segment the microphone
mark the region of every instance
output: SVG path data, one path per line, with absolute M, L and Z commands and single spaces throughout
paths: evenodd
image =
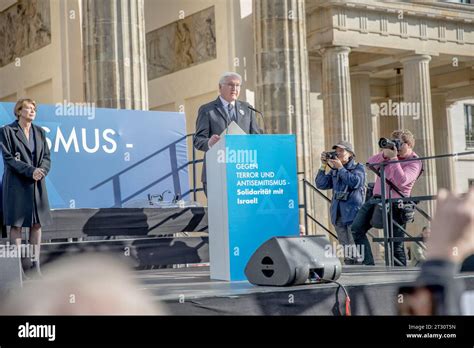
M 248 104 L 248 108 L 253 111 L 262 115 L 263 118 L 263 114 L 261 112 L 249 105 Z
M 264 116 L 263 113 L 253 107 L 249 105 L 248 104 L 248 108 L 253 111 L 261 115 L 263 128 L 265 128 L 264 120 Z M 261 129 L 261 133 L 263 133 L 264 129 Z

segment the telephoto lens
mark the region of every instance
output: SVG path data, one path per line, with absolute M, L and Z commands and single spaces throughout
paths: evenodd
M 388 149 L 392 149 L 396 148 L 398 152 L 400 150 L 402 143 L 400 139 L 395 139 L 391 140 L 387 138 L 380 138 L 378 143 L 379 147 L 383 149 L 387 148 Z

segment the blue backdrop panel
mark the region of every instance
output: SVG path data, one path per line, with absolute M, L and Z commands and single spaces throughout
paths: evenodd
M 257 248 L 267 240 L 275 236 L 299 236 L 298 184 L 297 179 L 296 148 L 295 135 L 227 135 L 226 140 L 226 149 L 243 149 L 252 152 L 240 153 L 234 153 L 236 157 L 232 158 L 227 150 L 227 173 L 230 273 L 231 281 L 246 280 L 244 270 L 248 261 Z
M 49 145 L 51 150 L 52 166 L 51 172 L 46 178 L 51 208 L 91 208 L 120 207 L 132 201 L 145 200 L 148 194 L 160 194 L 167 190 L 172 192 L 164 196 L 165 200 L 171 200 L 174 194 L 178 194 L 189 200 L 188 162 L 187 153 L 185 116 L 181 113 L 109 109 L 101 108 L 74 108 L 70 105 L 43 105 L 37 105 L 36 124 L 46 130 Z M 11 123 L 16 119 L 13 113 L 14 103 L 0 103 L 0 122 L 2 126 Z M 3 174 L 3 160 L 0 164 L 0 170 Z

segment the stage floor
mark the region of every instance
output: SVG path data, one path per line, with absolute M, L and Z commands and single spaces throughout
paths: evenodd
M 136 277 L 142 285 L 142 289 L 151 293 L 157 301 L 164 303 L 171 314 L 188 315 L 279 315 L 284 314 L 295 315 L 336 315 L 335 306 L 337 299 L 342 310 L 344 299 L 343 292 L 335 283 L 312 284 L 289 287 L 279 287 L 255 286 L 246 281 L 230 282 L 211 280 L 208 267 L 187 267 L 189 268 L 166 269 L 139 271 L 135 272 Z M 352 315 L 396 315 L 396 303 L 398 286 L 414 281 L 419 272 L 419 268 L 387 268 L 383 266 L 366 267 L 362 266 L 345 266 L 342 274 L 338 281 L 346 287 L 351 298 Z M 459 276 L 464 279 L 469 289 L 474 289 L 474 273 L 466 273 Z

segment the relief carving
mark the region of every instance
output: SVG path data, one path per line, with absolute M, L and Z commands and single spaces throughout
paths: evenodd
M 0 67 L 4 66 L 12 62 L 16 59 L 41 48 L 51 43 L 51 34 L 50 5 L 49 0 L 20 0 L 0 13 Z
M 166 26 L 147 33 L 146 38 L 148 69 L 148 79 L 151 80 L 216 58 L 216 44 L 214 7 L 210 7 Z

